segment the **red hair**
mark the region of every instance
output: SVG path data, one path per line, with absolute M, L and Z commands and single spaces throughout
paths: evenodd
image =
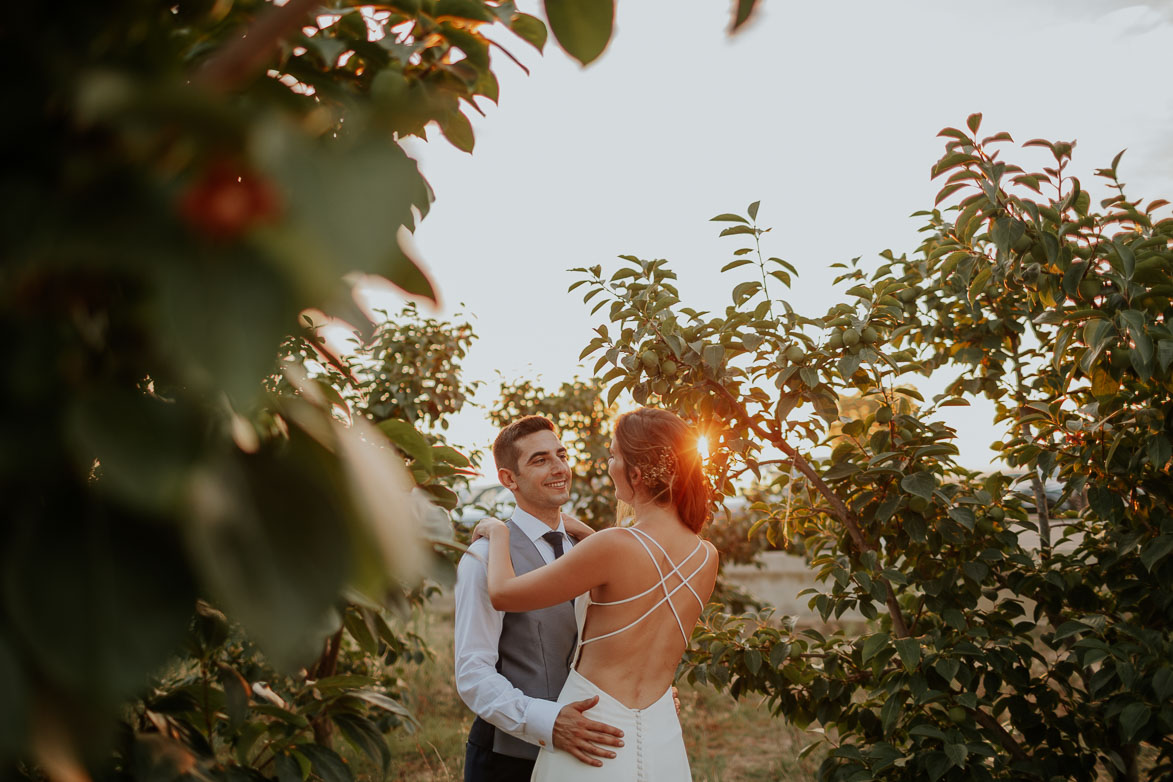
M 682 522 L 697 534 L 711 515 L 711 496 L 698 448 L 698 433 L 677 415 L 667 410 L 644 407 L 620 416 L 616 423 L 615 434 L 616 446 L 626 465 L 629 481 L 633 468 L 639 468 L 645 486 L 657 504 L 674 506 Z

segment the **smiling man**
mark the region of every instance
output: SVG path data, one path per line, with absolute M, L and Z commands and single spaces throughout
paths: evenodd
M 594 766 L 615 755 L 603 745 L 621 746 L 620 730 L 588 718 L 582 714 L 596 704 L 598 697 L 562 706 L 555 702 L 567 678 L 577 637 L 575 613 L 571 602 L 526 613 L 503 613 L 492 608 L 487 589 L 488 539 L 476 540 L 459 563 L 455 599 L 455 667 L 457 688 L 464 703 L 477 714 L 468 738 L 464 779 L 468 782 L 526 782 L 541 749 L 561 749 Z M 513 493 L 518 507 L 508 523 L 512 530 L 510 555 L 516 573 L 520 575 L 555 560 L 574 544 L 565 531 L 560 509 L 569 499 L 570 470 L 566 452 L 551 421 L 539 416 L 526 416 L 505 427 L 494 441 L 493 454 L 500 482 Z

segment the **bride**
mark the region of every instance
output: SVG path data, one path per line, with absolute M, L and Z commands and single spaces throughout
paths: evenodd
M 586 715 L 624 730 L 625 742 L 612 760 L 587 765 L 566 752 L 541 752 L 532 779 L 541 782 L 609 779 L 636 782 L 678 782 L 692 778 L 670 686 L 692 630 L 713 589 L 719 564 L 715 547 L 697 535 L 710 514 L 710 498 L 697 447 L 697 435 L 681 418 L 663 409 L 643 408 L 619 417 L 610 449 L 609 470 L 618 500 L 634 507 L 635 521 L 631 527 L 613 528 L 591 535 L 553 563 L 516 577 L 511 563 L 508 526 L 494 518 L 480 522 L 474 535 L 489 538 L 488 593 L 495 609 L 505 611 L 532 611 L 584 596 L 576 605 L 579 640 L 568 679 L 557 701 L 563 705 L 599 695 L 599 702 Z

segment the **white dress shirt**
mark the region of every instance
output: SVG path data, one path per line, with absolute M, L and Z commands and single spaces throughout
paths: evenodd
M 496 727 L 520 739 L 551 750 L 554 723 L 561 708 L 556 702 L 528 696 L 497 671 L 498 649 L 504 614 L 493 608 L 487 590 L 487 560 L 489 552 L 488 540 L 482 538 L 474 542 L 458 564 L 455 592 L 455 680 L 460 697 L 472 711 Z M 553 547 L 541 536 L 551 531 L 546 524 L 518 507 L 511 519 L 533 542 L 538 552 L 547 564 L 554 560 Z M 564 552 L 574 545 L 566 532 L 560 520 L 557 529 L 564 536 Z

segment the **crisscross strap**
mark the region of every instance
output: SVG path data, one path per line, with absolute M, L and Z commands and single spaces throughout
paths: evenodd
M 660 576 L 659 581 L 643 592 L 618 601 L 592 601 L 592 605 L 618 605 L 631 602 L 661 589 L 664 595 L 642 615 L 622 628 L 588 639 L 581 639 L 580 646 L 619 634 L 637 625 L 650 615 L 663 604 L 667 603 L 686 642 L 689 636 L 671 599 L 680 589 L 687 588 L 703 608 L 704 602 L 689 581 L 703 569 L 709 557 L 709 550 L 699 540 L 696 548 L 678 564 L 674 564 L 664 547 L 650 535 L 640 530 L 628 527 L 624 528 L 634 534 L 650 557 Z M 681 573 L 680 568 L 695 556 L 698 550 L 703 550 L 704 557 L 699 566 L 686 577 Z M 668 574 L 661 568 L 658 560 L 646 543 L 645 538 L 658 548 L 667 560 L 670 567 Z M 666 583 L 667 576 L 672 573 L 681 578 L 681 583 L 669 590 Z

